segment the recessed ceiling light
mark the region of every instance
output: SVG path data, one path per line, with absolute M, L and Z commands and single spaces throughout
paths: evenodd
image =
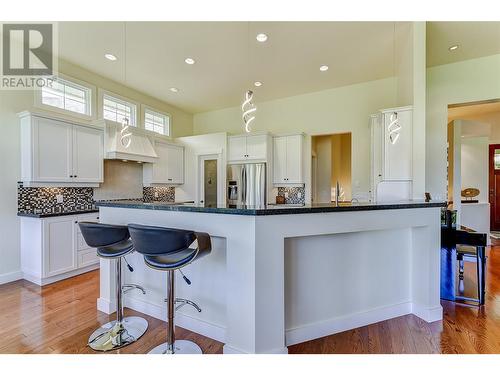
M 169 90 L 172 92 L 176 93 L 180 90 L 179 89 L 175 87 L 171 87 Z
M 192 65 L 195 64 L 195 60 L 193 58 L 189 58 L 189 57 L 185 59 L 185 63 L 190 64 L 188 65 Z
M 258 35 L 257 33 L 256 39 L 257 41 L 262 42 L 266 42 L 268 38 L 268 36 L 267 35 L 263 33 L 259 33 Z
M 456 44 L 454 45 L 453 45 L 449 47 L 449 51 L 454 51 L 458 49 L 460 47 L 458 46 L 460 45 Z
M 320 66 L 319 70 L 323 72 L 327 71 L 329 68 L 327 65 L 323 65 L 321 66 Z
M 117 59 L 117 57 L 115 55 L 107 53 L 107 54 L 104 55 L 106 59 L 110 60 L 111 61 L 116 61 Z
M 254 86 L 258 87 L 262 86 L 262 82 L 258 81 L 257 80 L 254 84 Z

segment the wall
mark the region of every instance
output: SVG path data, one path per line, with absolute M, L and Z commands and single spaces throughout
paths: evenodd
M 446 148 L 448 113 L 448 104 L 463 103 L 500 98 L 500 54 L 434 67 L 427 69 L 426 154 L 426 190 L 430 192 L 434 198 L 444 199 L 446 195 Z
M 143 172 L 142 165 L 134 162 L 124 162 L 120 160 L 106 160 L 104 163 L 104 183 L 100 185 L 100 187 L 94 189 L 94 200 L 119 199 L 124 198 L 128 199 L 133 198 L 143 198 Z
M 20 243 L 20 236 L 19 221 L 16 215 L 17 211 L 17 182 L 20 177 L 20 142 L 19 121 L 16 113 L 26 110 L 33 110 L 34 98 L 32 91 L 0 91 L 0 177 L 0 260 L 0 283 L 19 277 L 20 261 L 19 253 Z M 172 115 L 173 135 L 180 136 L 192 133 L 192 115 L 184 112 L 174 107 L 148 96 L 68 63 L 61 61 L 58 68 L 62 73 L 114 92 L 163 111 L 168 112 Z
M 360 193 L 368 194 L 369 188 L 370 158 L 370 140 L 369 115 L 376 112 L 380 109 L 394 107 L 396 103 L 396 81 L 393 77 L 384 79 L 301 95 L 263 102 L 258 102 L 258 91 L 256 95 L 257 105 L 256 119 L 253 124 L 254 131 L 269 131 L 273 133 L 305 132 L 307 136 L 305 142 L 304 155 L 311 155 L 311 135 L 352 132 L 352 167 L 353 195 Z M 225 109 L 197 114 L 193 118 L 193 129 L 195 134 L 200 134 L 226 131 L 233 134 L 239 134 L 243 132 L 241 120 L 241 107 L 232 107 Z M 306 186 L 306 197 L 310 197 L 311 162 L 307 162 L 305 166 Z
M 461 151 L 461 188 L 463 189 L 472 187 L 480 190 L 480 195 L 476 198 L 481 202 L 488 202 L 488 164 L 489 152 L 488 137 L 474 137 L 470 138 L 462 138 Z

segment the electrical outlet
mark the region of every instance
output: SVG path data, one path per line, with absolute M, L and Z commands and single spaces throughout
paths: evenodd
M 56 201 L 58 204 L 62 204 L 64 201 L 63 195 L 61 194 L 57 194 L 56 197 Z

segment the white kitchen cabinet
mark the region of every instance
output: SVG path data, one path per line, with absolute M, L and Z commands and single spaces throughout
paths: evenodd
M 273 139 L 273 182 L 275 185 L 298 184 L 304 184 L 303 173 L 303 137 L 302 133 L 297 135 L 291 135 L 275 137 Z
M 103 135 L 101 130 L 77 126 L 73 126 L 73 182 L 77 182 L 98 183 L 103 181 Z
M 158 184 L 184 184 L 184 147 L 163 142 L 156 141 L 154 147 L 158 158 L 155 163 L 148 163 L 143 165 L 143 182 L 145 185 Z
M 103 132 L 99 129 L 78 125 L 68 122 L 32 114 L 28 112 L 20 113 L 21 121 L 21 178 L 26 186 L 82 186 L 97 187 L 103 180 Z
M 71 215 L 44 218 L 26 217 L 21 217 L 21 266 L 24 278 L 39 285 L 44 285 L 99 268 L 99 260 L 95 249 L 90 248 L 85 242 L 78 226 L 78 221 L 98 222 L 98 213 Z
M 268 146 L 269 136 L 265 134 L 258 134 L 256 135 L 246 135 L 230 136 L 228 139 L 228 162 L 244 162 L 267 161 L 268 157 Z
M 406 108 L 399 108 L 388 110 L 382 112 L 383 133 L 384 137 L 383 142 L 384 151 L 383 176 L 384 180 L 412 180 L 412 147 L 413 141 L 412 118 L 412 109 L 408 107 Z M 399 136 L 396 142 L 391 142 L 390 137 L 390 131 L 389 126 L 391 122 L 391 115 L 396 114 L 400 125 Z

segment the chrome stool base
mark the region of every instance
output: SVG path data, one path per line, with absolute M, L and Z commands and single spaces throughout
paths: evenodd
M 150 351 L 148 354 L 202 354 L 201 348 L 195 343 L 191 341 L 187 340 L 175 340 L 174 345 L 175 349 L 173 353 L 171 351 L 167 351 L 167 343 L 160 344 Z
M 108 323 L 102 326 L 93 332 L 89 339 L 88 344 L 93 350 L 100 351 L 108 351 L 118 349 L 128 345 L 139 339 L 146 331 L 148 327 L 148 323 L 144 318 L 131 316 L 133 317 L 125 317 L 120 324 L 115 320 Z

